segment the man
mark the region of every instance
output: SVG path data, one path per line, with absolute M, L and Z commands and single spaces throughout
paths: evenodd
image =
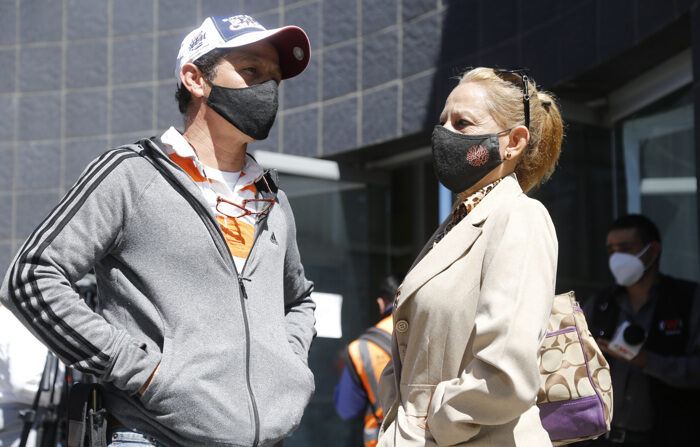
M 383 411 L 378 398 L 378 382 L 384 368 L 390 360 L 391 352 L 391 336 L 393 328 L 392 312 L 393 308 L 393 302 L 400 280 L 394 275 L 390 275 L 381 282 L 379 289 L 379 295 L 376 299 L 381 317 L 381 321 L 363 333 L 360 337 L 349 344 L 346 352 L 347 364 L 343 370 L 340 381 L 335 390 L 334 397 L 336 410 L 340 417 L 345 420 L 354 418 L 364 413 L 364 427 L 363 438 L 365 447 L 373 447 L 377 445 L 379 430 L 383 416 Z
M 659 263 L 662 247 L 659 231 L 649 219 L 641 215 L 626 215 L 615 221 L 608 231 L 606 245 L 609 256 L 609 267 L 618 284 L 590 298 L 584 309 L 591 332 L 610 361 L 614 401 L 612 429 L 605 439 L 599 438 L 593 445 L 616 446 L 685 446 L 696 445 L 695 426 L 700 419 L 700 301 L 698 284 L 659 273 Z M 628 323 L 642 335 L 637 341 L 628 335 L 623 347 L 629 348 L 644 342 L 636 356 L 633 349 L 628 355 L 610 344 L 617 328 Z
M 249 16 L 209 17 L 183 40 L 177 60 L 178 100 L 185 117 L 184 135 L 171 127 L 161 136 L 111 151 L 94 161 L 47 219 L 32 234 L 20 250 L 3 283 L 1 300 L 68 365 L 93 374 L 103 383 L 112 441 L 171 446 L 278 446 L 297 426 L 314 390 L 314 378 L 307 365 L 307 354 L 315 333 L 311 282 L 305 278 L 297 247 L 294 220 L 288 200 L 278 186 L 275 172 L 265 172 L 246 152 L 247 143 L 266 138 L 277 112 L 278 82 L 301 73 L 309 61 L 309 43 L 305 33 L 296 26 L 267 30 Z M 99 293 L 97 312 L 93 312 L 70 287 L 90 269 L 95 268 Z

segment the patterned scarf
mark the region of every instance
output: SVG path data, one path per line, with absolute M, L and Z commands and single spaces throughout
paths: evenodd
M 463 220 L 483 199 L 489 192 L 493 190 L 498 183 L 502 180 L 498 179 L 475 192 L 469 196 L 461 203 L 455 207 L 450 216 L 450 220 L 442 232 L 435 237 L 433 247 L 442 240 L 449 231 Z

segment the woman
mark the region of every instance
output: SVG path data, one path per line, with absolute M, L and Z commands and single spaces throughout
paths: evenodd
M 547 432 L 542 428 L 535 402 L 540 383 L 538 354 L 546 329 L 553 299 L 557 258 L 557 239 L 550 217 L 541 203 L 523 194 L 545 181 L 552 173 L 560 152 L 564 125 L 552 97 L 537 90 L 522 72 L 502 72 L 487 68 L 477 68 L 465 73 L 449 96 L 432 139 L 435 172 L 441 182 L 459 196 L 451 216 L 443 222 L 419 256 L 397 293 L 394 313 L 393 360 L 383 373 L 380 390 L 383 408 L 390 408 L 383 422 L 379 446 L 523 446 L 532 447 L 551 446 Z

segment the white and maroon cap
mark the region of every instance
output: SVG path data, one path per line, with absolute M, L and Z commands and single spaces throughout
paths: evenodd
M 301 28 L 294 26 L 288 26 L 268 30 L 252 17 L 245 15 L 236 15 L 232 16 L 219 16 L 206 18 L 201 26 L 189 33 L 184 39 L 179 50 L 175 72 L 176 79 L 180 82 L 179 75 L 183 65 L 194 61 L 213 50 L 221 48 L 234 48 L 265 40 L 274 45 L 278 53 L 282 79 L 291 78 L 301 73 L 308 65 L 310 53 L 310 45 L 307 35 Z

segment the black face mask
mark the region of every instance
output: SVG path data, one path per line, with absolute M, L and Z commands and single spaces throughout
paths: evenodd
M 503 131 L 497 134 L 475 135 L 466 135 L 450 131 L 438 124 L 432 133 L 432 149 L 434 170 L 440 182 L 447 188 L 456 194 L 466 191 L 503 162 L 499 149 L 499 143 L 498 136 L 508 131 Z
M 270 80 L 263 83 L 241 88 L 230 88 L 213 85 L 206 103 L 212 109 L 245 134 L 256 140 L 264 140 L 268 136 L 275 119 L 278 108 L 278 86 L 276 80 Z

